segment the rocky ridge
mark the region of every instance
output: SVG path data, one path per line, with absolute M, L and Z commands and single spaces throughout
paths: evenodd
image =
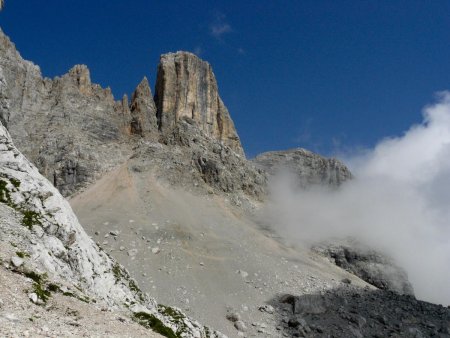
M 287 171 L 288 174 L 292 174 L 296 177 L 296 181 L 301 188 L 316 184 L 327 185 L 335 188 L 347 180 L 352 178 L 351 172 L 343 163 L 338 160 L 333 158 L 329 159 L 313 153 L 301 148 L 283 151 L 274 151 L 262 153 L 251 161 L 258 167 L 262 169 L 272 176 Z
M 6 246 L 9 239 L 14 238 L 14 244 L 22 254 L 11 258 L 12 267 L 19 273 L 31 278 L 35 281 L 35 293 L 30 297 L 31 301 L 45 303 L 51 292 L 60 292 L 64 294 L 70 294 L 89 302 L 93 300 L 106 304 L 106 306 L 123 310 L 129 308 L 133 313 L 134 318 L 144 325 L 154 329 L 156 323 L 166 330 L 172 330 L 180 336 L 199 337 L 217 336 L 221 334 L 212 332 L 187 317 L 178 310 L 159 305 L 147 295 L 141 292 L 136 283 L 124 268 L 115 262 L 93 242 L 80 225 L 69 204 L 61 195 L 15 147 L 6 129 L 0 124 L 0 199 L 1 207 L 14 215 L 15 219 L 20 221 L 6 220 L 2 211 L 2 246 Z M 52 284 L 46 283 L 47 278 Z
M 83 65 L 74 66 L 67 74 L 53 79 L 43 78 L 39 67 L 23 59 L 7 36 L 0 29 L 0 99 L 0 118 L 11 134 L 17 146 L 60 191 L 66 197 L 80 191 L 109 171 L 134 156 L 148 152 L 147 145 L 161 143 L 170 146 L 164 149 L 170 152 L 174 168 L 180 164 L 190 169 L 183 172 L 185 177 L 191 173 L 190 181 L 196 181 L 199 175 L 204 183 L 216 192 L 236 195 L 232 199 L 247 198 L 261 200 L 266 193 L 266 169 L 270 174 L 272 169 L 257 158 L 256 163 L 261 169 L 246 161 L 234 124 L 218 93 L 217 82 L 210 65 L 193 54 L 185 52 L 170 53 L 162 56 L 158 69 L 154 101 L 148 80 L 144 78 L 133 93 L 130 102 L 126 95 L 119 101 L 115 101 L 111 91 L 91 82 L 89 69 Z M 308 182 L 321 182 L 325 180 L 331 184 L 339 183 L 348 176 L 343 167 L 333 160 L 327 160 L 306 151 L 297 155 L 304 159 L 298 163 L 309 176 Z M 208 156 L 200 156 L 201 149 L 211 149 Z M 192 155 L 192 148 L 197 142 L 199 151 Z

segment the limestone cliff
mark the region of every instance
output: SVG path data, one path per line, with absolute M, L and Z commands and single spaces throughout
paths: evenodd
M 155 98 L 157 109 L 159 129 L 164 133 L 175 127 L 178 121 L 184 117 L 194 120 L 205 134 L 224 143 L 242 156 L 243 150 L 232 120 L 227 109 L 219 96 L 216 80 L 210 64 L 200 59 L 192 53 L 184 52 L 162 54 L 158 68 Z

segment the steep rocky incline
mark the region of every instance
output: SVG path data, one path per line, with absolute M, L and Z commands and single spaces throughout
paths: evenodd
M 168 53 L 161 56 L 157 77 L 155 99 L 158 109 L 158 116 L 159 128 L 164 132 L 176 126 L 177 122 L 184 117 L 190 118 L 197 122 L 201 130 L 208 136 L 221 141 L 242 156 L 243 150 L 232 120 L 227 109 L 219 96 L 217 83 L 211 67 L 207 62 L 203 61 L 193 54 L 187 52 Z
M 286 170 L 297 177 L 298 183 L 302 188 L 312 184 L 324 184 L 335 187 L 340 185 L 345 181 L 352 178 L 351 172 L 343 163 L 338 160 L 333 158 L 329 159 L 313 153 L 307 150 L 299 148 L 285 151 L 275 151 L 263 153 L 252 160 L 256 165 L 271 175 L 273 175 Z
M 125 269 L 114 261 L 93 242 L 80 225 L 69 204 L 52 184 L 41 175 L 38 171 L 15 147 L 6 129 L 0 123 L 0 202 L 2 210 L 0 238 L 2 247 L 10 245 L 11 238 L 21 254 L 11 259 L 12 265 L 17 271 L 31 278 L 36 282 L 34 296 L 30 296 L 31 301 L 45 303 L 51 292 L 60 292 L 74 294 L 88 302 L 92 299 L 105 303 L 110 307 L 124 310 L 129 308 L 134 312 L 133 316 L 144 325 L 154 328 L 160 326 L 172 330 L 181 336 L 184 332 L 187 336 L 198 337 L 217 336 L 199 324 L 189 319 L 177 310 L 159 305 L 147 295 L 143 294 Z M 63 290 L 59 285 L 70 284 L 71 290 Z M 13 219 L 6 219 L 8 213 L 14 215 Z M 47 278 L 52 281 L 51 285 L 44 282 Z M 19 220 L 20 227 L 14 219 Z

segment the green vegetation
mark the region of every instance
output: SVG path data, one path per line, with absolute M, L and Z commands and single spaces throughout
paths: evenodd
M 172 329 L 166 326 L 156 317 L 154 315 L 143 312 L 139 312 L 134 314 L 133 319 L 141 325 L 154 331 L 166 337 L 171 338 L 179 338 L 180 336 L 174 333 Z
M 118 265 L 117 263 L 113 266 L 112 271 L 116 279 L 116 283 L 120 281 L 120 280 L 123 276 L 122 275 L 122 271 L 119 264 Z
M 158 305 L 158 312 L 173 319 L 175 322 L 175 323 L 179 324 L 181 320 L 185 318 L 185 316 L 177 310 L 171 307 L 162 305 Z
M 0 178 L 0 203 L 6 204 L 6 205 L 23 214 L 22 224 L 31 230 L 32 226 L 36 224 L 42 226 L 40 219 L 40 214 L 34 211 L 24 209 L 20 207 L 13 202 L 11 198 L 11 193 L 7 187 L 8 183 L 4 178 Z M 17 188 L 20 186 L 20 181 L 13 178 L 8 178 L 12 185 Z
M 144 301 L 144 296 L 142 292 L 133 279 L 131 279 L 131 278 L 126 271 L 122 269 L 118 263 L 117 263 L 113 266 L 112 271 L 113 275 L 114 275 L 116 280 L 116 284 L 122 280 L 122 279 L 126 281 L 131 291 L 135 293 L 139 298 L 142 301 Z
M 65 296 L 70 297 L 77 299 L 81 301 L 89 304 L 90 303 L 90 299 L 87 297 L 85 297 L 79 296 L 71 292 L 65 292 L 61 293 Z
M 31 230 L 31 229 L 33 225 L 38 225 L 42 226 L 42 224 L 40 220 L 39 221 L 40 216 L 39 214 L 33 211 L 29 210 L 25 210 L 21 212 L 25 215 L 23 217 L 22 224 L 27 227 Z
M 38 298 L 42 300 L 45 303 L 50 298 L 51 294 L 51 292 L 45 288 L 42 284 L 38 283 L 34 283 L 33 285 L 33 289 L 36 294 L 37 294 Z
M 11 197 L 10 192 L 7 187 L 8 182 L 2 179 L 0 179 L 0 202 L 5 204 L 9 206 L 12 206 L 13 204 L 11 200 Z
M 46 278 L 46 274 L 41 275 L 33 271 L 26 271 L 24 274 L 26 277 L 31 279 L 36 283 L 41 284 Z
M 16 251 L 16 255 L 21 258 L 23 259 L 27 257 L 29 257 L 31 256 L 27 253 L 18 251 L 17 253 Z
M 21 183 L 19 180 L 12 178 L 9 179 L 11 183 L 12 183 L 15 188 L 19 188 Z

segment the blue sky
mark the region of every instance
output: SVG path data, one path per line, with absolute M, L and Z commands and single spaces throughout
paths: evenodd
M 131 93 L 145 74 L 154 83 L 159 55 L 168 51 L 187 50 L 195 52 L 212 64 L 223 100 L 229 109 L 249 158 L 263 151 L 303 147 L 328 155 L 341 151 L 371 147 L 381 138 L 402 134 L 411 124 L 420 122 L 423 105 L 433 102 L 434 92 L 450 88 L 450 1 L 385 1 L 341 0 L 319 1 L 240 1 L 50 0 L 6 0 L 6 8 L 0 15 L 0 26 L 11 37 L 24 57 L 40 65 L 44 75 L 51 77 L 63 74 L 75 64 L 82 63 L 89 65 L 93 81 L 111 87 L 117 98 Z

